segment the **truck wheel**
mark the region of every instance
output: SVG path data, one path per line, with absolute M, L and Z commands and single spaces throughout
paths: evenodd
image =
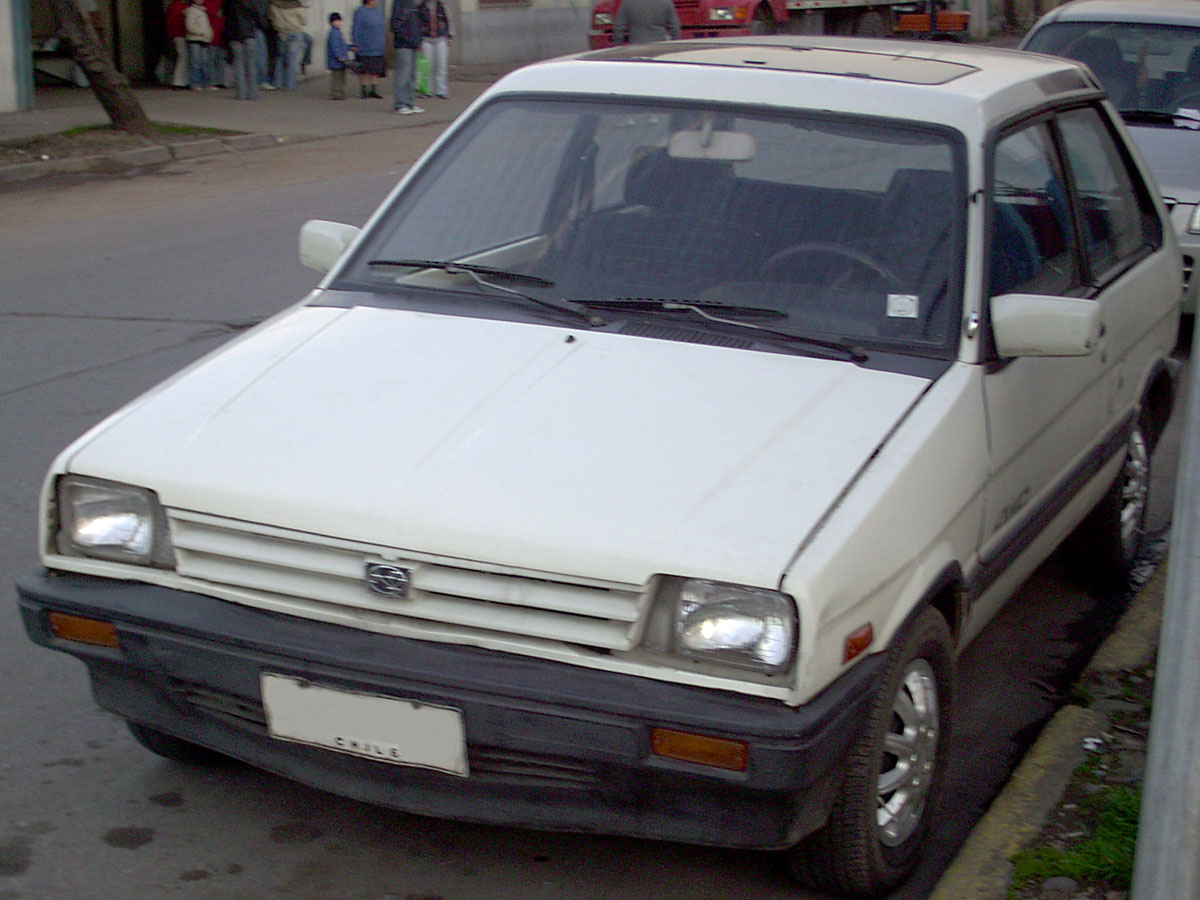
M 126 723 L 134 739 L 145 748 L 158 755 L 169 760 L 190 765 L 203 766 L 225 765 L 231 762 L 230 758 L 197 744 L 181 739 L 144 725 L 130 721 Z
M 952 641 L 947 624 L 939 612 L 927 607 L 893 643 L 882 682 L 861 732 L 848 753 L 841 791 L 823 828 L 787 852 L 792 870 L 801 881 L 816 889 L 873 898 L 887 893 L 907 877 L 917 862 L 942 788 L 954 685 Z
M 750 35 L 772 35 L 778 33 L 778 28 L 768 7 L 764 4 L 758 7 L 750 24 Z
M 1080 577 L 1103 590 L 1119 589 L 1125 586 L 1143 544 L 1148 506 L 1151 469 L 1151 431 L 1147 417 L 1144 413 L 1135 420 L 1127 440 L 1125 460 L 1114 482 L 1097 506 L 1083 521 L 1069 540 L 1067 548 L 1070 563 Z
M 867 10 L 860 15 L 855 26 L 855 35 L 862 37 L 887 37 L 891 35 L 892 30 L 888 21 L 879 10 Z

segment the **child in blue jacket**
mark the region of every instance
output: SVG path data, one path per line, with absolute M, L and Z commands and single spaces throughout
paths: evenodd
M 349 61 L 349 48 L 340 29 L 342 18 L 338 12 L 332 12 L 329 16 L 329 33 L 327 39 L 327 66 L 331 74 L 330 87 L 332 100 L 346 100 L 346 68 Z

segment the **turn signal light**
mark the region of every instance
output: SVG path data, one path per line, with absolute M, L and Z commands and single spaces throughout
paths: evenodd
M 88 644 L 115 648 L 119 646 L 117 632 L 114 623 L 57 612 L 50 612 L 48 618 L 51 631 L 59 638 Z
M 734 771 L 745 771 L 748 766 L 749 748 L 746 742 L 700 735 L 656 727 L 652 731 L 652 750 L 657 755 L 678 760 Z
M 844 649 L 843 663 L 849 662 L 865 651 L 873 641 L 874 636 L 872 623 L 867 623 L 850 634 L 846 639 Z

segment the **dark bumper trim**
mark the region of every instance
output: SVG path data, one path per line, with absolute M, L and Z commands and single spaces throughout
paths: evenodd
M 871 697 L 883 657 L 865 659 L 809 704 L 796 709 L 768 700 L 474 648 L 395 637 L 248 608 L 195 593 L 71 574 L 44 572 L 17 581 L 25 627 L 34 642 L 78 656 L 88 665 L 96 700 L 104 709 L 316 787 L 410 812 L 481 822 L 670 839 L 724 846 L 772 848 L 787 846 L 822 824 L 840 780 L 840 762 Z M 377 762 L 272 739 L 262 723 L 259 675 L 268 670 L 330 685 L 460 708 L 466 721 L 469 755 L 481 764 L 467 779 Z M 654 725 L 741 739 L 752 747 L 748 772 L 730 773 L 655 757 L 649 751 L 649 728 Z M 64 642 L 48 632 L 46 611 L 77 612 L 116 622 L 121 650 Z

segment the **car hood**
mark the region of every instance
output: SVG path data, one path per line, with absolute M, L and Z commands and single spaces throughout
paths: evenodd
M 636 584 L 659 572 L 774 585 L 798 547 L 930 382 L 924 378 L 870 370 L 839 361 L 546 326 L 364 307 L 345 309 L 303 307 L 246 335 L 127 407 L 69 449 L 60 465 L 66 470 L 151 487 L 167 506 L 403 550 Z
M 1135 125 L 1128 128 L 1157 182 L 1163 195 L 1182 203 L 1194 204 L 1200 201 L 1200 130 L 1165 127 Z

